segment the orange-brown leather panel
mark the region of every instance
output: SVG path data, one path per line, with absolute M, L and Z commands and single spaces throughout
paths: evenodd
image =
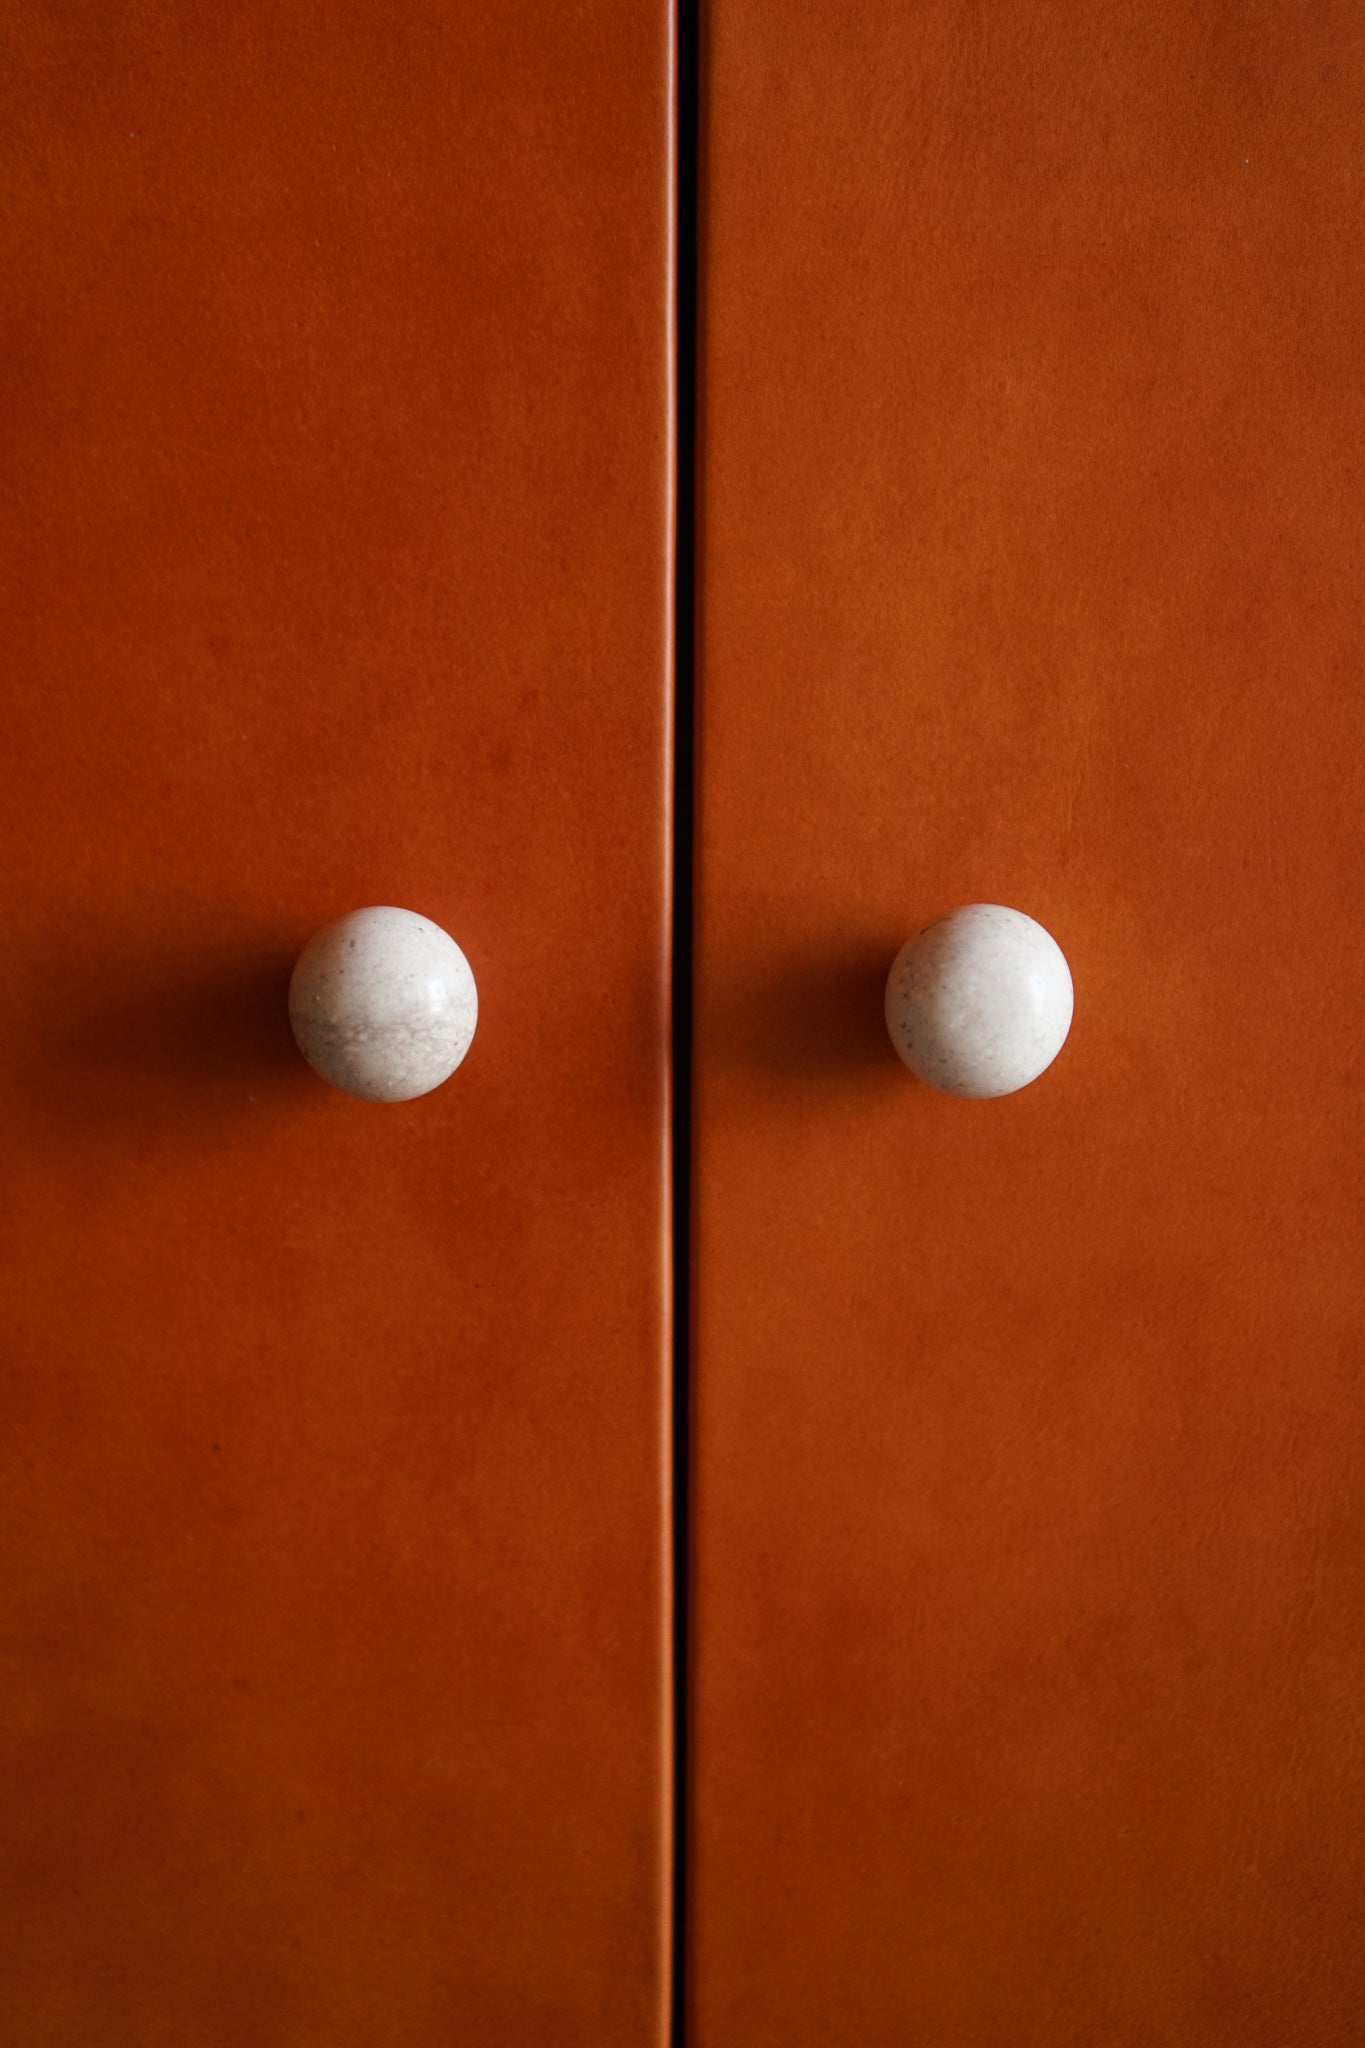
M 666 1904 L 665 1244 L 671 22 L 665 0 L 535 4 L 63 5 L 11 9 L 5 40 L 3 400 L 4 1364 L 1 1378 L 0 2035 L 15 2048 L 370 2048 L 382 2043 L 635 2048 L 661 2038 Z M 478 974 L 482 1019 L 466 1064 L 438 1095 L 383 1109 L 331 1093 L 293 1052 L 284 1009 L 289 961 L 315 926 L 370 902 L 409 904 L 452 930 Z
M 1360 1040 L 1365 508 L 1365 48 L 1355 7 L 1009 0 L 984 8 L 894 0 L 710 0 L 705 58 L 697 1277 L 689 1994 L 694 2048 L 1345 2048 L 1365 2037 L 1361 1838 L 1365 1809 L 1365 1228 Z M 880 1022 L 881 982 L 898 943 L 932 914 L 978 898 L 1021 906 L 1057 934 L 1077 980 L 1072 1041 L 1036 1086 L 995 1104 L 937 1097 L 900 1068 Z

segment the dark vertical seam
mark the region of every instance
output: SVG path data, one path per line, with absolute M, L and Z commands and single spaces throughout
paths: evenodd
M 695 706 L 697 325 L 699 78 L 700 0 L 677 0 L 677 40 L 675 356 L 675 503 L 672 1013 L 672 1094 L 673 1366 L 672 1390 L 673 1696 L 673 1813 L 670 2041 L 682 2048 L 686 2035 L 689 1757 L 688 1750 L 690 1475 L 693 945 Z

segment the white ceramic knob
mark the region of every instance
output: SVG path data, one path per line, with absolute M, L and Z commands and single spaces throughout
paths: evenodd
M 475 979 L 463 951 L 439 925 L 407 909 L 376 905 L 349 913 L 316 933 L 299 955 L 290 983 L 289 1012 L 295 1038 L 306 1060 L 322 1077 L 346 1093 L 372 1101 L 393 1102 L 419 1097 L 440 1085 L 462 1062 L 473 1038 L 478 1014 Z
M 1021 911 L 991 904 L 971 904 L 955 910 L 924 927 L 898 952 L 888 979 L 885 1003 L 887 1028 L 898 1055 L 922 1081 L 953 1095 L 991 1099 L 1014 1092 L 1038 1077 L 1054 1060 L 1067 1036 L 1073 1016 L 1073 985 L 1066 958 L 1049 932 Z

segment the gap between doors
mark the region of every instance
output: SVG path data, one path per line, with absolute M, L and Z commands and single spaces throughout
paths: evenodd
M 672 1471 L 672 1856 L 670 1886 L 670 2038 L 673 2048 L 683 2048 L 687 1893 L 687 1722 L 691 1289 L 691 1107 L 693 990 L 693 870 L 695 815 L 696 432 L 697 410 L 700 0 L 676 0 L 674 219 L 674 682 L 671 982 Z

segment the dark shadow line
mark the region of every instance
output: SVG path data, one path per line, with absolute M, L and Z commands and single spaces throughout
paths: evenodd
M 686 2026 L 688 1831 L 688 1696 L 689 1629 L 692 1132 L 692 1079 L 695 796 L 696 610 L 699 78 L 701 0 L 677 0 L 676 128 L 675 431 L 674 739 L 672 993 L 672 1188 L 673 1322 L 672 1334 L 673 1802 L 670 2038 L 674 2048 L 683 2048 Z

